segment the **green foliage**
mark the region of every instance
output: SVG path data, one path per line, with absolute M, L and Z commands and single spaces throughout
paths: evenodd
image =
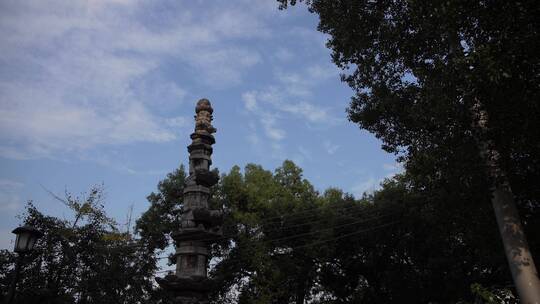
M 539 19 L 540 7 L 536 1 L 503 2 L 467 1 L 383 1 L 305 0 L 308 9 L 319 16 L 318 30 L 329 35 L 327 46 L 331 49 L 333 62 L 344 71 L 342 78 L 355 92 L 348 109 L 349 119 L 381 139 L 385 150 L 398 155 L 406 170 L 402 180 L 409 194 L 420 197 L 425 203 L 410 223 L 412 228 L 420 224 L 431 231 L 417 231 L 432 248 L 426 248 L 411 234 L 404 234 L 410 244 L 407 253 L 424 262 L 416 271 L 423 288 L 408 287 L 395 295 L 402 296 L 412 292 L 417 293 L 416 302 L 440 301 L 444 302 L 467 297 L 467 286 L 475 282 L 487 286 L 508 285 L 509 276 L 490 207 L 489 181 L 486 177 L 484 163 L 480 157 L 477 142 L 478 137 L 500 153 L 499 165 L 507 175 L 518 204 L 533 255 L 540 253 L 540 193 L 536 182 L 540 176 L 540 102 L 540 55 Z M 489 119 L 486 133 L 480 134 L 474 125 L 478 113 L 474 108 L 479 105 Z M 282 9 L 297 2 L 293 0 L 278 0 Z M 393 287 L 382 291 L 390 297 Z M 385 185 L 382 194 L 390 190 Z M 387 284 L 391 278 L 386 278 L 382 281 Z M 433 293 L 420 290 L 438 290 Z
M 314 0 L 305 2 L 310 11 L 320 16 L 318 30 L 329 35 L 327 46 L 331 49 L 333 62 L 344 71 L 342 78 L 355 92 L 348 109 L 349 119 L 374 134 L 383 141 L 383 149 L 400 155 L 414 187 L 435 192 L 445 191 L 462 201 L 475 201 L 477 206 L 489 202 L 488 183 L 474 136 L 477 132 L 473 126 L 476 113 L 470 110 L 479 103 L 489 118 L 488 132 L 482 136 L 493 143 L 493 148 L 501 153 L 500 165 L 507 174 L 523 215 L 533 252 L 538 252 L 540 199 L 540 193 L 535 181 L 540 178 L 540 104 L 540 66 L 539 21 L 540 7 L 536 1 L 503 2 L 465 1 L 379 1 Z M 297 1 L 278 0 L 283 9 Z
M 158 183 L 158 193 L 152 192 L 147 198 L 151 205 L 148 210 L 144 212 L 136 222 L 136 232 L 141 235 L 141 239 L 145 241 L 150 248 L 157 249 L 163 249 L 168 246 L 170 238 L 170 233 L 179 225 L 177 213 L 181 210 L 181 205 L 183 198 L 183 193 L 184 183 L 186 175 L 183 165 L 173 172 L 168 174 L 166 178 Z
M 331 284 L 336 282 L 329 273 L 330 264 L 336 265 L 340 255 L 350 257 L 356 255 L 356 238 L 352 236 L 348 238 L 343 236 L 367 227 L 367 219 L 361 216 L 369 211 L 370 205 L 365 202 L 355 201 L 353 197 L 337 189 L 329 189 L 321 196 L 308 181 L 302 177 L 302 170 L 290 161 L 286 161 L 273 173 L 255 165 L 247 165 L 243 174 L 238 167 L 234 167 L 227 175 L 222 176 L 220 184 L 218 185 L 221 203 L 227 210 L 226 234 L 231 237 L 214 248 L 214 256 L 221 260 L 212 270 L 211 275 L 219 282 L 215 297 L 219 303 L 303 303 L 307 301 L 315 301 L 323 294 L 335 294 Z M 346 294 L 357 287 L 358 277 L 352 287 L 342 292 Z M 368 224 L 377 225 L 375 220 Z M 344 281 L 350 278 L 344 277 Z
M 213 191 L 212 203 L 226 212 L 224 228 L 226 237 L 211 249 L 215 264 L 209 275 L 216 280 L 216 290 L 212 297 L 216 303 L 405 303 L 414 303 L 472 301 L 484 290 L 470 287 L 474 283 L 490 286 L 506 284 L 504 260 L 497 254 L 500 250 L 491 212 L 464 211 L 449 193 L 423 192 L 412 186 L 411 177 L 406 174 L 384 181 L 381 190 L 357 199 L 334 187 L 320 193 L 302 176 L 302 170 L 290 161 L 286 161 L 272 173 L 256 165 L 247 165 L 242 172 L 238 166 L 223 176 Z M 177 208 L 181 207 L 184 172 L 180 167 L 158 184 L 158 192 L 150 195 L 151 206 L 136 223 L 142 237 L 136 241 L 128 232 L 122 232 L 103 210 L 101 188 L 93 188 L 87 197 L 79 198 L 67 195 L 64 203 L 73 209 L 73 220 L 69 221 L 43 215 L 30 203 L 24 222 L 46 232 L 23 269 L 19 303 L 163 303 L 163 292 L 155 289 L 154 276 L 157 261 L 154 250 L 167 243 L 167 234 L 176 228 Z M 11 278 L 14 255 L 3 250 L 0 254 L 0 285 L 4 291 Z M 436 208 L 437 204 L 458 205 L 449 211 Z M 496 297 L 503 297 L 502 291 L 488 288 Z
M 481 284 L 475 283 L 471 285 L 471 290 L 473 294 L 477 296 L 477 297 L 482 303 L 491 304 L 503 304 L 518 303 L 517 299 L 516 299 L 508 289 L 499 289 L 491 290 L 484 287 Z
M 414 303 L 449 303 L 461 301 L 473 301 L 477 295 L 469 287 L 475 283 L 491 286 L 508 284 L 509 277 L 491 210 L 474 208 L 464 209 L 463 205 L 474 204 L 475 197 L 460 197 L 447 192 L 420 191 L 412 185 L 411 176 L 404 174 L 385 181 L 379 191 L 358 200 L 336 188 L 331 188 L 320 194 L 302 175 L 302 171 L 289 160 L 272 173 L 256 165 L 247 165 L 243 172 L 237 166 L 222 177 L 215 197 L 227 212 L 225 227 L 227 239 L 213 247 L 213 255 L 219 262 L 212 268 L 211 275 L 219 283 L 213 297 L 217 303 Z M 437 206 L 449 206 L 446 210 Z
M 153 252 L 134 239 L 128 232 L 122 232 L 116 223 L 106 215 L 102 205 L 103 193 L 102 187 L 92 187 L 86 197 L 74 197 L 68 193 L 63 201 L 73 214 L 73 220 L 67 220 L 45 215 L 38 210 L 30 201 L 27 206 L 23 220 L 24 224 L 31 225 L 45 234 L 37 243 L 34 251 L 25 257 L 18 286 L 16 303 L 146 303 L 155 297 L 152 276 L 156 268 L 156 260 Z M 3 250 L 0 256 L 0 290 L 6 290 L 13 275 L 14 254 Z

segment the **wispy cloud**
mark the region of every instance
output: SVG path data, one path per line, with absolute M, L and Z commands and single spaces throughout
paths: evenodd
M 245 109 L 250 112 L 256 114 L 268 113 L 285 114 L 291 114 L 294 119 L 300 118 L 310 123 L 329 125 L 336 124 L 337 118 L 333 116 L 330 108 L 319 106 L 313 103 L 306 101 L 295 101 L 295 99 L 288 94 L 286 94 L 276 86 L 271 86 L 263 90 L 245 92 L 242 96 Z
M 195 17 L 185 3 L 169 4 L 178 6 L 160 15 L 158 20 L 150 20 L 147 11 L 165 3 L 115 0 L 101 1 L 3 2 L 0 6 L 0 136 L 0 156 L 20 159 L 52 156 L 58 152 L 78 151 L 101 145 L 114 145 L 137 142 L 167 142 L 176 138 L 173 129 L 183 123 L 177 114 L 169 117 L 153 108 L 167 103 L 181 102 L 189 93 L 183 85 L 166 79 L 152 80 L 173 63 L 182 68 L 202 85 L 221 88 L 241 83 L 245 72 L 261 60 L 259 53 L 245 44 L 239 45 L 234 42 L 244 39 L 264 39 L 271 34 L 260 15 L 264 8 L 257 4 L 241 10 L 225 1 Z
M 294 58 L 294 54 L 289 49 L 285 48 L 281 47 L 283 48 L 279 48 L 274 54 L 274 58 L 279 59 L 277 60 L 285 62 L 289 61 Z
M 403 164 L 401 163 L 396 162 L 394 163 L 385 163 L 382 165 L 382 169 L 386 172 L 385 178 L 390 178 L 396 175 L 397 174 L 402 173 L 404 170 Z
M 352 192 L 355 197 L 360 198 L 365 193 L 370 193 L 376 190 L 380 183 L 378 180 L 373 177 L 369 177 L 368 179 L 361 181 L 353 186 L 351 189 Z
M 276 124 L 276 118 L 274 115 L 267 113 L 261 113 L 261 120 L 260 120 L 263 127 L 266 135 L 271 139 L 275 141 L 279 141 L 281 140 L 285 137 L 286 133 L 283 129 L 277 127 Z
M 0 212 L 5 213 L 14 213 L 19 210 L 23 203 L 20 197 L 19 192 L 24 185 L 23 183 L 16 181 L 8 179 L 0 179 Z
M 274 73 L 274 77 L 278 82 L 282 90 L 286 92 L 297 99 L 311 97 L 313 96 L 313 91 L 326 81 L 330 79 L 337 79 L 339 76 L 339 70 L 329 63 L 324 65 L 316 64 L 309 65 L 300 70 L 290 71 L 277 68 Z
M 7 179 L 0 179 L 0 189 L 19 189 L 25 185 L 23 183 Z
M 257 101 L 256 92 L 246 92 L 242 94 L 242 100 L 244 101 L 244 105 L 245 109 L 251 112 L 253 112 L 257 110 Z
M 292 156 L 292 160 L 297 164 L 301 166 L 304 165 L 306 161 L 311 161 L 313 160 L 313 156 L 311 151 L 303 146 L 302 147 L 301 145 L 297 147 L 297 153 L 296 153 Z
M 254 125 L 257 121 L 259 123 L 266 137 L 271 140 L 275 142 L 282 140 L 286 137 L 286 132 L 281 128 L 277 127 L 277 122 L 278 118 L 277 113 L 259 107 L 259 97 L 257 92 L 246 92 L 242 94 L 242 99 L 244 103 L 244 108 L 252 115 L 256 115 L 256 120 L 251 121 L 252 131 L 256 129 Z
M 265 136 L 276 146 L 287 137 L 287 128 L 295 128 L 309 126 L 322 126 L 326 127 L 335 126 L 339 120 L 334 114 L 335 110 L 331 107 L 318 105 L 322 102 L 312 92 L 318 89 L 322 83 L 337 75 L 336 68 L 314 64 L 308 65 L 293 72 L 287 72 L 277 67 L 274 73 L 274 81 L 261 89 L 244 92 L 241 97 L 245 111 L 251 116 L 251 123 L 259 125 Z M 296 158 L 297 161 L 307 159 L 306 153 L 297 153 L 289 157 Z M 335 153 L 337 146 L 332 148 L 324 146 L 326 150 L 331 154 Z M 247 138 L 253 145 L 254 136 Z M 271 148 L 274 152 L 282 149 Z M 284 52 L 284 57 L 288 56 L 288 52 Z M 283 155 L 279 152 L 271 155 Z
M 13 244 L 15 237 L 15 236 L 12 232 L 11 234 L 12 229 L 0 229 L 0 249 L 6 249 L 10 250 L 12 249 L 14 245 Z
M 381 184 L 383 183 L 385 179 L 389 179 L 400 173 L 404 171 L 402 164 L 396 162 L 394 163 L 386 163 L 382 164 L 382 169 L 383 175 L 376 175 L 380 177 L 378 178 L 371 176 L 363 180 L 352 186 L 351 190 L 353 194 L 357 197 L 361 197 L 365 193 L 371 193 L 381 188 Z
M 331 155 L 335 154 L 340 147 L 339 145 L 335 144 L 328 140 L 326 140 L 323 142 L 323 146 L 327 153 Z

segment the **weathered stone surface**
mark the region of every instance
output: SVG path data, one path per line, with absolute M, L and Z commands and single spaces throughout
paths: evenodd
M 207 99 L 202 99 L 197 102 L 195 110 L 195 132 L 190 135 L 192 142 L 188 147 L 189 157 L 189 175 L 185 182 L 184 189 L 184 206 L 181 216 L 181 226 L 171 235 L 178 245 L 176 249 L 175 258 L 177 265 L 175 275 L 169 275 L 163 278 L 156 278 L 156 280 L 163 289 L 171 294 L 175 303 L 188 304 L 208 304 L 208 293 L 212 288 L 212 281 L 207 278 L 207 270 L 209 246 L 216 240 L 222 237 L 222 214 L 220 210 L 208 210 L 209 188 L 218 182 L 219 176 L 218 171 L 210 171 L 212 148 L 216 138 L 211 134 L 217 131 L 211 124 L 213 110 L 210 103 Z

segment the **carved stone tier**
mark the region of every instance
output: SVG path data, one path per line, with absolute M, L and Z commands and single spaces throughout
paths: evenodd
M 201 143 L 206 144 L 210 144 L 210 145 L 215 143 L 215 139 L 214 136 L 208 133 L 192 133 L 190 136 L 190 137 L 193 141 L 193 143 L 197 144 Z
M 219 177 L 218 173 L 214 171 L 199 170 L 195 170 L 195 172 L 194 172 L 196 184 L 201 185 L 206 187 L 210 187 L 218 183 Z
M 172 296 L 174 303 L 185 304 L 205 304 L 209 303 L 207 295 L 210 290 L 212 290 L 214 284 L 209 278 L 199 278 L 195 279 L 191 278 L 179 278 L 174 275 L 168 275 L 163 278 L 156 278 L 156 280 L 160 286 L 169 292 Z
M 192 144 L 187 147 L 189 153 L 190 153 L 195 150 L 199 150 L 206 151 L 204 152 L 208 155 L 210 155 L 213 153 L 213 149 L 211 145 L 210 144 L 200 143 L 195 143 L 197 144 Z
M 212 242 L 222 237 L 223 234 L 221 228 L 213 229 L 207 229 L 202 224 L 196 227 L 182 228 L 178 231 L 172 234 L 172 238 L 177 242 L 184 241 L 197 241 Z
M 172 294 L 175 303 L 187 304 L 196 303 L 208 303 L 207 294 L 212 288 L 212 281 L 207 278 L 207 273 L 209 246 L 223 236 L 222 229 L 223 216 L 221 211 L 208 209 L 208 201 L 210 194 L 209 188 L 218 183 L 219 177 L 217 170 L 209 171 L 212 163 L 211 156 L 213 152 L 212 146 L 215 142 L 215 137 L 211 134 L 217 132 L 211 123 L 213 119 L 213 110 L 210 103 L 207 99 L 200 99 L 196 106 L 195 127 L 194 133 L 190 135 L 192 142 L 187 148 L 189 153 L 189 175 L 185 181 L 182 213 L 180 219 L 180 227 L 171 235 L 177 244 L 175 256 L 171 259 L 176 262 L 176 274 L 156 279 L 160 286 Z
M 170 288 L 170 290 L 176 290 L 186 294 L 190 293 L 194 293 L 206 292 L 212 289 L 212 280 L 205 278 L 179 278 L 174 275 L 168 275 L 163 278 L 156 278 L 156 281 L 162 285 L 166 286 Z
M 203 223 L 205 227 L 215 227 L 220 226 L 223 222 L 223 215 L 222 211 L 218 210 L 211 210 L 200 208 L 202 209 L 196 209 L 192 210 L 193 220 L 198 223 Z

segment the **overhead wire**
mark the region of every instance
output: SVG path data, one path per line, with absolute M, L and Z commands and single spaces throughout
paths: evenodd
M 303 217 L 307 217 L 320 216 L 314 213 L 309 215 L 298 218 L 291 218 L 296 214 L 285 215 L 278 217 L 265 218 L 265 219 L 258 222 L 257 225 L 264 226 L 272 224 L 278 224 L 279 222 L 274 221 L 270 221 L 270 219 L 277 219 L 282 221 L 289 220 L 297 220 L 305 218 Z M 359 213 L 367 213 L 375 211 L 382 210 L 392 207 L 393 206 L 385 206 L 383 207 L 378 207 L 378 209 L 366 210 L 359 210 Z M 332 209 L 331 210 L 338 212 L 345 211 L 360 206 L 349 206 L 345 207 Z M 239 223 L 235 223 L 230 225 L 226 225 L 223 227 L 233 227 Z M 311 222 L 306 222 L 295 225 L 296 226 L 300 226 Z M 310 212 L 317 211 L 310 208 Z M 304 213 L 303 211 L 298 213 Z M 352 215 L 353 213 L 346 215 Z M 316 223 L 319 220 L 315 220 Z M 325 208 L 327 207 L 329 206 L 325 206 Z M 294 226 L 289 226 L 292 227 Z
M 289 240 L 297 238 L 301 236 L 309 235 L 318 233 L 322 231 L 326 231 L 344 227 L 354 225 L 365 223 L 378 219 L 386 217 L 397 213 L 396 211 L 395 213 L 383 215 L 350 223 L 339 225 L 334 225 L 328 228 L 316 230 L 306 233 L 295 234 L 280 238 L 271 238 L 266 240 L 262 240 L 265 244 L 269 244 L 274 243 L 278 241 Z M 285 248 L 289 250 L 311 246 L 322 243 L 328 242 L 339 239 L 349 236 L 368 231 L 379 229 L 398 222 L 399 221 L 394 221 L 387 223 L 368 228 L 355 231 L 354 232 L 330 237 L 325 239 L 312 242 L 304 245 L 288 246 Z M 255 247 L 259 244 L 252 244 L 248 245 L 239 245 L 236 248 L 243 250 L 247 250 L 248 253 L 255 252 L 257 248 Z M 230 261 L 230 258 L 225 258 Z M 245 263 L 243 260 L 240 262 Z
M 236 234 L 230 234 L 232 235 L 227 235 L 220 237 L 208 237 L 210 238 L 197 239 L 197 241 L 215 241 L 213 242 L 229 239 L 232 237 L 236 236 Z M 319 219 L 311 222 L 306 222 L 293 225 L 283 228 L 281 229 L 287 229 L 295 227 L 305 226 L 306 225 L 325 221 L 324 217 L 323 219 Z M 357 214 L 352 213 L 351 215 L 353 215 L 357 216 L 363 214 L 373 213 L 390 208 L 392 206 L 386 206 L 386 207 L 373 210 L 366 210 Z M 263 224 L 258 226 L 263 227 L 270 225 L 268 224 Z
M 315 241 L 305 244 L 293 246 L 289 246 L 283 249 L 294 251 L 293 250 L 310 247 L 330 242 L 360 234 L 370 232 L 387 227 L 399 222 L 399 220 L 395 220 L 397 221 L 393 221 L 379 225 L 371 227 L 340 235 L 327 238 L 320 240 Z M 226 265 L 229 266 L 245 265 L 246 261 L 240 258 L 224 258 L 212 268 L 219 266 L 222 261 L 227 261 Z M 249 250 L 254 248 L 248 248 L 248 253 L 255 252 Z M 243 250 L 247 247 L 242 247 Z
M 328 219 L 322 218 L 324 219 L 319 219 L 312 221 L 281 227 L 278 227 L 279 231 L 288 230 L 291 228 L 299 227 L 321 222 L 324 222 Z M 347 215 L 349 216 L 353 216 L 357 217 L 361 215 L 367 215 L 371 213 L 376 213 L 379 211 L 387 209 L 389 207 L 384 207 L 386 208 L 381 208 L 373 210 L 363 210 L 360 212 L 355 212 Z M 217 238 L 209 238 L 196 240 L 199 241 L 217 241 L 234 238 L 239 234 L 230 234 Z M 354 225 L 353 224 L 365 221 L 372 220 L 369 218 L 358 222 L 348 223 L 342 226 Z M 258 227 L 267 227 L 271 224 L 263 224 Z M 339 227 L 331 226 L 332 227 L 322 230 L 328 230 L 333 229 Z M 302 235 L 308 235 L 317 231 L 305 233 Z M 168 255 L 164 257 L 158 257 L 161 259 L 170 257 Z M 286 238 L 292 238 L 297 235 L 292 235 Z M 399 212 L 393 212 L 392 214 L 396 214 Z M 381 217 L 391 215 L 387 214 Z M 279 224 L 277 223 L 271 223 L 274 224 Z M 319 231 L 321 230 L 316 230 Z
M 316 245 L 325 243 L 345 238 L 351 236 L 364 233 L 369 232 L 390 226 L 400 221 L 398 220 L 392 221 L 387 223 L 375 226 L 336 236 L 331 237 L 326 239 L 314 241 L 307 244 L 300 245 L 294 246 L 289 246 L 285 249 L 291 250 L 309 247 Z M 239 262 L 245 264 L 245 261 L 238 258 L 225 258 L 221 261 L 226 261 L 229 262 L 228 265 L 238 265 Z M 166 270 L 155 271 L 157 273 L 161 273 L 174 271 L 176 269 L 170 269 Z M 247 249 L 254 249 L 254 247 L 248 246 Z M 220 261 L 213 267 L 215 267 L 221 263 Z M 242 249 L 246 249 L 246 246 L 243 246 Z M 231 260 L 234 263 L 230 263 Z M 274 241 L 278 239 L 274 239 Z
M 283 220 L 296 217 L 307 213 L 307 217 L 313 216 L 313 214 L 310 215 L 309 213 L 317 211 L 322 209 L 326 209 L 330 210 L 339 211 L 343 210 L 343 211 L 354 208 L 363 207 L 365 207 L 358 203 L 354 203 L 352 204 L 344 207 L 340 207 L 332 209 L 332 204 L 328 204 L 322 205 L 318 207 L 313 208 L 295 212 L 287 214 L 269 217 L 264 218 L 259 221 L 261 223 L 270 222 L 277 219 L 279 220 Z M 305 216 L 300 216 L 300 218 L 304 217 Z
M 265 226 L 271 224 L 276 224 L 275 222 L 271 222 L 271 220 L 281 219 L 282 220 L 290 219 L 294 218 L 295 220 L 299 220 L 303 218 L 315 216 L 317 214 L 308 214 L 314 212 L 321 209 L 331 207 L 328 205 L 324 205 L 319 207 L 318 207 L 301 211 L 283 215 L 265 218 L 257 223 L 260 226 Z M 357 207 L 363 207 L 359 205 L 356 204 L 333 209 L 330 209 L 337 212 L 341 211 L 345 211 Z M 145 244 L 127 244 L 120 247 L 128 246 L 139 247 L 143 247 L 148 246 Z M 233 223 L 235 224 L 221 226 L 224 228 L 231 228 L 237 225 L 239 223 Z M 296 226 L 306 225 L 308 223 L 301 223 Z M 381 209 L 388 208 L 388 206 L 379 208 Z M 303 216 L 297 217 L 300 215 L 307 214 Z M 372 209 L 367 211 L 373 211 Z

